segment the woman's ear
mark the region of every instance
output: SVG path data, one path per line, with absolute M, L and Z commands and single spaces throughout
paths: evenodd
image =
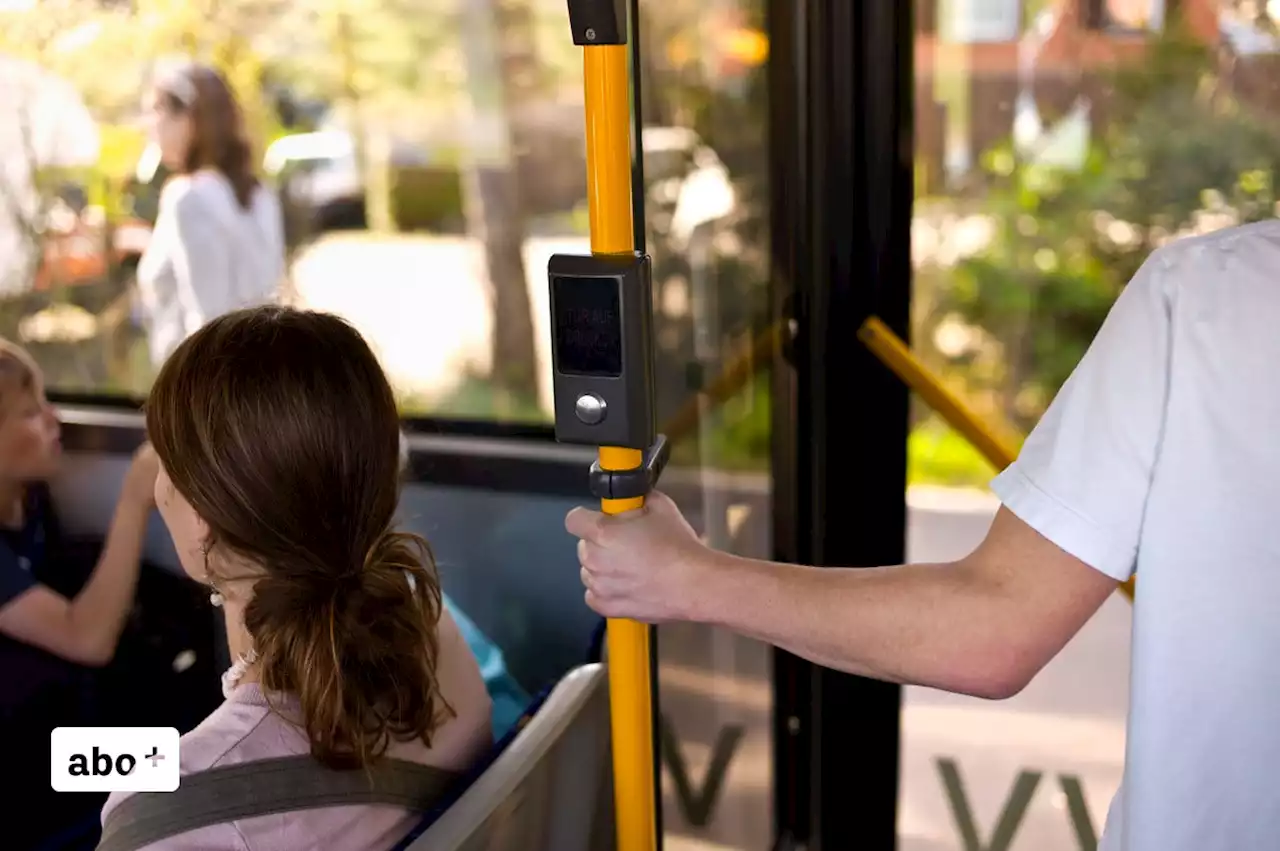
M 192 528 L 195 535 L 200 544 L 202 552 L 207 553 L 211 552 L 215 542 L 214 542 L 211 530 L 209 526 L 198 513 L 192 510 L 191 514 L 192 520 Z

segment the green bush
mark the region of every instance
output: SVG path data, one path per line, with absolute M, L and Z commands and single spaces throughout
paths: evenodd
M 952 487 L 985 488 L 997 471 L 969 442 L 939 419 L 931 418 L 911 431 L 908 441 L 908 485 L 927 485 Z
M 953 268 L 918 274 L 916 281 L 933 287 L 932 317 L 956 316 L 968 327 L 981 329 L 984 341 L 968 347 L 948 365 L 965 374 L 969 395 L 996 398 L 996 413 L 1023 430 L 1030 430 L 1081 359 L 1121 291 L 1150 253 L 1169 236 L 1203 230 L 1202 213 L 1220 214 L 1225 221 L 1252 222 L 1276 216 L 1280 163 L 1280 126 L 1270 114 L 1238 99 L 1221 73 L 1218 57 L 1205 47 L 1170 36 L 1156 42 L 1142 63 L 1116 72 L 1111 79 L 1113 120 L 1096 134 L 1082 168 L 1075 170 L 1039 163 L 1017 153 L 1009 140 L 984 154 L 981 196 L 953 199 L 957 211 L 985 216 L 995 229 L 991 243 Z

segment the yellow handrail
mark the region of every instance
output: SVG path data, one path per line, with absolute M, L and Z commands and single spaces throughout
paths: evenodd
M 703 410 L 699 398 L 705 394 L 713 406 L 721 404 L 733 396 L 755 376 L 763 364 L 769 363 L 773 351 L 781 345 L 785 324 L 777 323 L 752 341 L 750 348 L 731 361 L 717 377 L 684 402 L 674 415 L 663 424 L 661 431 L 673 445 L 698 427 Z
M 656 797 L 651 676 L 651 651 L 648 626 L 632 620 L 608 619 L 607 639 L 617 842 L 617 851 L 656 851 Z M 584 46 L 584 83 L 589 214 L 591 249 L 594 254 L 633 254 L 634 248 L 631 195 L 630 108 L 629 54 L 626 44 Z M 599 463 L 602 470 L 625 471 L 643 467 L 642 451 L 618 447 L 599 447 Z M 603 513 L 617 514 L 643 507 L 644 498 L 601 500 Z
M 1016 460 L 1019 442 L 1007 428 L 993 426 L 983 420 L 922 363 L 902 340 L 878 318 L 872 317 L 865 321 L 858 334 L 859 338 L 878 359 L 889 368 L 932 409 L 968 441 L 998 470 L 1002 470 Z
M 1003 424 L 994 426 L 980 417 L 936 376 L 882 320 L 872 316 L 859 328 L 858 337 L 876 357 L 963 437 L 997 470 L 1003 470 L 1015 461 L 1023 438 Z M 776 323 L 755 339 L 750 348 L 727 366 L 723 372 L 702 391 L 715 403 L 721 403 L 738 391 L 781 344 L 786 323 Z M 664 426 L 663 431 L 673 443 L 698 426 L 701 410 L 696 396 L 686 402 Z M 1135 582 L 1131 579 L 1121 586 L 1121 591 L 1131 602 L 1134 598 Z
M 1016 439 L 1006 428 L 994 427 L 985 422 L 920 361 L 903 341 L 877 317 L 871 317 L 864 322 L 858 333 L 859 338 L 878 359 L 897 375 L 900 380 L 916 393 L 956 431 L 967 440 L 998 470 L 1003 470 L 1015 461 L 1021 439 Z M 1133 578 L 1121 585 L 1121 590 L 1131 602 L 1134 598 L 1135 587 Z

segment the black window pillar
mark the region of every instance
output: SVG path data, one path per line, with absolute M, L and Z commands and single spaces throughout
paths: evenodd
M 912 4 L 813 0 L 773 0 L 771 7 L 771 132 L 774 307 L 780 317 L 791 320 L 794 336 L 774 371 L 775 548 L 778 559 L 822 566 L 857 567 L 896 564 L 904 560 L 908 391 L 857 341 L 857 329 L 868 316 L 876 315 L 906 340 L 909 331 L 911 210 L 913 197 Z M 775 654 L 775 806 L 778 849 L 891 851 L 896 845 L 901 688 L 822 669 L 778 650 Z

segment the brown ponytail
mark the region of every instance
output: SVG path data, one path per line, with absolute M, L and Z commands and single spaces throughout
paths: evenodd
M 243 561 L 255 566 L 251 597 L 243 618 L 258 655 L 263 689 L 296 697 L 315 758 L 334 768 L 364 767 L 385 753 L 392 740 L 418 739 L 429 745 L 436 729 L 451 714 L 437 687 L 438 639 L 443 598 L 429 547 L 421 537 L 391 530 L 399 492 L 399 427 L 393 394 L 376 359 L 358 333 L 336 316 L 267 306 L 216 318 L 182 344 L 164 366 L 147 403 L 147 430 L 170 480 L 209 526 L 212 548 L 234 558 L 213 559 L 215 564 Z
M 268 691 L 295 695 L 299 702 L 314 756 L 334 767 L 360 767 L 383 755 L 392 740 L 420 738 L 429 743 L 431 731 L 438 725 L 441 706 L 435 684 L 438 645 L 435 630 L 443 604 L 426 543 L 418 536 L 389 532 L 380 538 L 359 570 L 311 582 L 297 582 L 277 572 L 258 582 L 244 619 L 260 657 L 262 686 Z

